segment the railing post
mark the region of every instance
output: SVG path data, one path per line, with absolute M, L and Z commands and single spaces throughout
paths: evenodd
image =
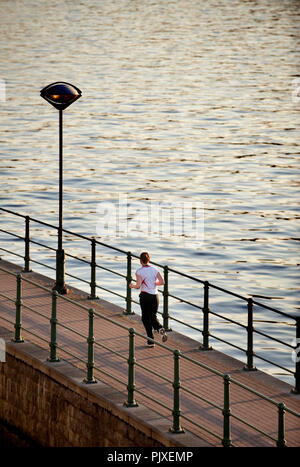
M 172 410 L 173 418 L 173 425 L 170 429 L 171 432 L 176 434 L 180 433 L 184 433 L 184 429 L 180 426 L 180 413 L 181 415 L 180 406 L 180 386 L 181 388 L 180 379 L 180 371 L 179 367 L 180 351 L 175 349 L 173 353 L 174 357 L 174 379 L 173 386 L 174 390 L 173 395 L 173 412 Z
M 204 296 L 203 317 L 203 332 L 202 330 L 203 338 L 203 343 L 201 347 L 199 348 L 202 350 L 211 350 L 211 348 L 209 345 L 209 293 L 209 282 L 205 280 L 204 285 Z
M 230 376 L 226 374 L 223 376 L 224 384 L 224 404 L 222 414 L 223 412 L 223 434 L 222 445 L 225 447 L 231 447 L 232 445 L 231 438 L 230 417 L 231 412 L 230 407 L 230 393 L 229 389 L 230 383 Z
M 295 379 L 295 386 L 292 390 L 293 393 L 298 394 L 300 393 L 300 316 L 296 316 L 296 347 L 294 353 L 295 351 L 295 375 L 294 373 Z
M 244 366 L 244 370 L 249 371 L 255 371 L 256 367 L 253 366 L 253 357 L 254 353 L 253 350 L 253 332 L 254 328 L 253 327 L 253 299 L 249 297 L 248 302 L 248 315 L 247 336 L 247 364 L 248 365 Z
M 94 309 L 92 308 L 90 309 L 89 310 L 89 328 L 87 341 L 88 343 L 88 353 L 87 372 L 87 376 L 85 380 L 84 378 L 84 382 L 88 384 L 95 383 L 97 382 L 93 375 L 94 369 L 94 344 L 95 340 L 94 335 Z
M 30 267 L 30 218 L 31 217 L 27 216 L 25 218 L 25 239 L 24 237 L 25 243 L 25 253 L 24 260 L 25 262 L 23 272 L 31 272 Z
M 279 403 L 278 406 L 278 434 L 277 447 L 286 447 L 285 434 L 284 416 L 285 412 L 285 404 L 283 403 Z
M 50 356 L 48 360 L 48 361 L 53 362 L 57 362 L 61 360 L 57 357 L 57 343 L 56 339 L 57 337 L 56 330 L 56 326 L 58 322 L 57 317 L 57 301 L 58 293 L 56 290 L 52 290 L 52 310 L 50 322 L 51 326 L 51 330 L 50 345 L 49 343 L 50 349 Z
M 166 331 L 171 331 L 170 327 L 169 326 L 169 298 L 168 279 L 168 266 L 164 266 L 164 280 L 163 299 L 163 327 L 164 327 Z
M 17 284 L 16 303 L 15 301 L 16 309 L 15 326 L 15 335 L 14 342 L 19 343 L 24 342 L 21 335 L 22 319 L 22 278 L 21 274 L 17 274 Z
M 135 336 L 135 331 L 132 327 L 129 330 L 129 347 L 128 370 L 128 383 L 127 387 L 128 393 L 128 399 L 126 403 L 124 405 L 128 407 L 137 407 L 138 405 L 134 398 L 135 384 L 135 365 L 136 361 L 135 356 L 135 346 L 134 342 Z
M 130 288 L 130 284 L 132 280 L 131 271 L 132 261 L 132 257 L 131 252 L 127 252 L 127 272 L 126 281 L 127 285 L 126 300 L 126 310 L 124 314 L 128 315 L 133 314 L 132 309 L 132 289 Z
M 91 280 L 90 284 L 91 292 L 88 298 L 93 300 L 98 298 L 96 295 L 96 241 L 93 237 L 91 240 L 91 264 L 90 262 L 91 268 Z

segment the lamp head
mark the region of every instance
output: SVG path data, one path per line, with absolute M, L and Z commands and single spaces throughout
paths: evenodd
M 77 87 L 69 83 L 63 82 L 55 82 L 45 87 L 41 90 L 40 94 L 43 98 L 57 109 L 59 110 L 63 110 L 65 109 L 74 102 L 81 97 L 82 93 Z

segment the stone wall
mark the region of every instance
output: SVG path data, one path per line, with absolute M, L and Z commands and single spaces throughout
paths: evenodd
M 46 447 L 53 446 L 83 447 L 94 446 L 139 446 L 166 447 L 203 445 L 201 441 L 188 433 L 175 435 L 168 432 L 171 422 L 158 414 L 143 406 L 128 409 L 124 405 L 125 395 L 101 382 L 94 384 L 84 384 L 81 371 L 64 361 L 53 363 L 47 361 L 48 352 L 30 343 L 6 343 L 6 363 L 0 363 L 0 418 L 5 426 L 12 427 L 15 432 L 21 434 L 24 440 L 30 439 L 32 444 Z

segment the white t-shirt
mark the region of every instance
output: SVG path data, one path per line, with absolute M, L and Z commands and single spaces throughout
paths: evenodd
M 136 274 L 141 277 L 141 290 L 142 292 L 146 292 L 150 294 L 156 294 L 157 292 L 156 283 L 155 283 L 158 272 L 158 270 L 152 266 L 143 266 L 138 269 L 137 268 Z

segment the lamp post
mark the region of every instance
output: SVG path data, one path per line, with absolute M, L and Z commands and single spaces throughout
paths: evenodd
M 66 294 L 67 290 L 65 284 L 65 253 L 62 246 L 63 204 L 63 111 L 76 100 L 81 97 L 81 91 L 75 86 L 65 82 L 56 82 L 44 87 L 39 94 L 49 103 L 59 110 L 59 216 L 58 239 L 58 245 L 56 253 L 56 282 L 53 290 L 55 290 L 61 294 Z

